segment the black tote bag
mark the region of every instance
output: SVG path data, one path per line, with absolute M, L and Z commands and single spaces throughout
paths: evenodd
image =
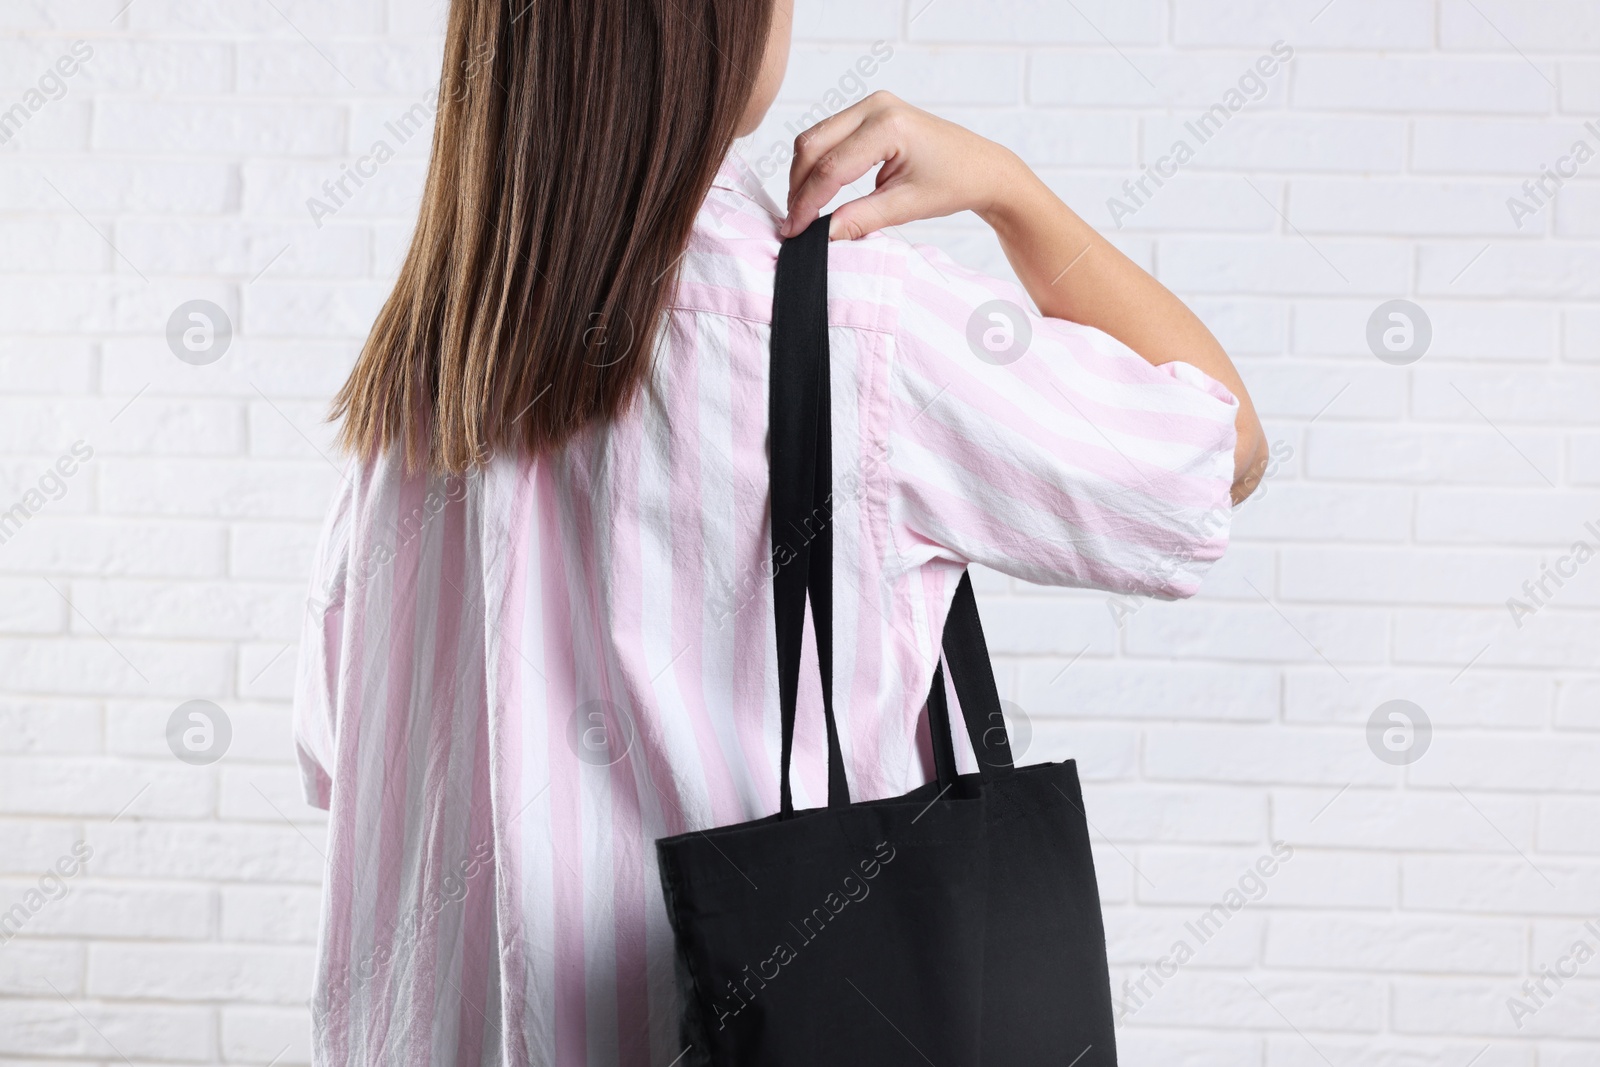
M 774 591 L 781 712 L 781 809 L 766 819 L 658 840 L 660 874 L 676 946 L 686 1064 L 738 1067 L 840 1067 L 927 1064 L 937 1067 L 1115 1067 L 1113 1020 L 1103 927 L 1081 792 L 1073 762 L 1014 767 L 971 581 L 963 574 L 942 637 L 943 652 L 981 771 L 958 776 L 942 666 L 936 667 L 927 705 L 937 779 L 899 798 L 851 804 L 832 703 L 831 470 L 827 312 L 828 218 L 784 244 L 778 263 L 771 350 L 770 425 Z M 804 615 L 809 592 L 822 686 L 829 766 L 827 807 L 795 811 L 790 776 Z

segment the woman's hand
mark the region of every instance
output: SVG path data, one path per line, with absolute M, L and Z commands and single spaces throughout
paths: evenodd
M 786 237 L 805 231 L 835 195 L 882 163 L 874 193 L 844 205 L 832 216 L 830 236 L 835 239 L 857 239 L 875 231 L 923 219 L 943 217 L 969 209 L 986 216 L 1019 179 L 1033 177 L 1017 156 L 1008 149 L 880 91 L 808 130 L 798 138 L 792 166 L 788 216 L 780 232 Z
M 1013 268 L 1044 315 L 1095 327 L 1116 338 L 1153 365 L 1184 360 L 1223 384 L 1238 400 L 1234 501 L 1242 501 L 1261 479 L 1267 452 L 1263 431 L 1248 393 L 1233 363 L 1202 322 L 1173 293 L 1124 255 L 1066 205 L 1014 153 L 970 131 L 879 92 L 809 130 L 798 139 L 792 168 L 789 214 L 780 231 L 785 238 L 804 231 L 839 192 L 882 162 L 875 192 L 841 206 L 832 217 L 830 237 L 847 240 L 909 222 L 973 210 L 994 229 Z

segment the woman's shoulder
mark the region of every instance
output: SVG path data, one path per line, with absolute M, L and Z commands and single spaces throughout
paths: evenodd
M 669 306 L 676 310 L 719 314 L 770 325 L 777 261 L 783 242 L 778 230 L 784 214 L 754 176 L 732 159 L 721 171 L 699 213 Z M 908 273 L 907 260 L 918 254 L 911 245 L 891 237 L 877 235 L 858 241 L 833 243 L 830 247 L 830 322 L 834 327 L 894 332 Z

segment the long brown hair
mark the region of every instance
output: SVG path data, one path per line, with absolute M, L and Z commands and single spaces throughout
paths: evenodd
M 345 448 L 367 458 L 393 446 L 403 447 L 407 468 L 462 472 L 503 450 L 521 448 L 531 453 L 558 446 L 592 420 L 613 418 L 624 410 L 647 373 L 655 335 L 697 212 L 737 132 L 763 59 L 772 18 L 773 0 L 452 0 L 431 159 L 415 234 L 395 286 L 334 406 Z

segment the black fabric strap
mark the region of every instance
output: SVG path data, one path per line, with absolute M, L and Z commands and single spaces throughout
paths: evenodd
M 782 733 L 780 797 L 783 815 L 794 813 L 790 777 L 806 599 L 809 588 L 821 679 L 829 756 L 829 807 L 849 804 L 848 785 L 832 706 L 832 649 L 831 420 L 827 296 L 828 222 L 827 216 L 782 246 L 777 265 L 772 328 L 769 403 L 773 576 Z
M 806 598 L 809 591 L 816 638 L 829 752 L 829 807 L 850 803 L 832 698 L 832 556 L 831 427 L 827 291 L 829 217 L 824 216 L 801 234 L 786 241 L 779 253 L 773 314 L 769 402 L 773 571 L 782 735 L 780 794 L 782 814 L 794 814 L 790 776 Z M 981 775 L 987 778 L 1012 770 L 1012 757 L 970 575 L 962 573 L 941 640 Z M 927 702 L 937 777 L 942 786 L 956 778 L 953 738 L 942 666 L 937 666 Z

